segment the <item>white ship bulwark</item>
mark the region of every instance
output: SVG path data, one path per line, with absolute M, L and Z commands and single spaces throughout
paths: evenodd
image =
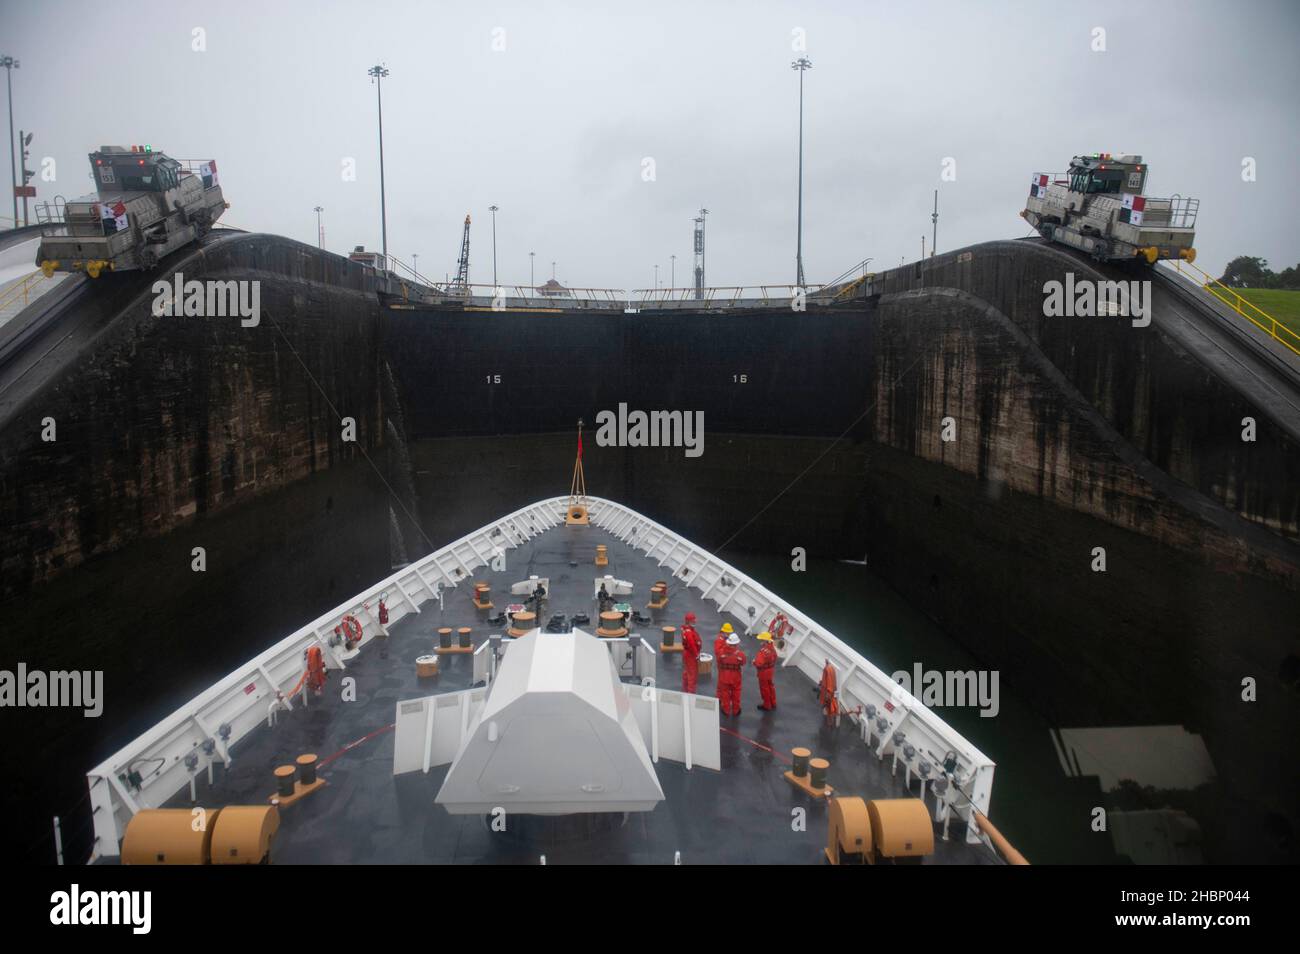
M 715 555 L 627 507 L 590 497 L 590 526 L 566 526 L 568 497 L 554 497 L 520 509 L 412 563 L 298 630 L 193 699 L 88 774 L 98 859 L 117 860 L 125 828 L 141 809 L 265 804 L 277 787 L 269 769 L 319 757 L 320 777 L 306 801 L 284 808 L 273 859 L 294 863 L 531 863 L 537 859 L 523 842 L 499 842 L 477 816 L 500 808 L 516 817 L 637 813 L 638 824 L 617 839 L 568 841 L 555 860 L 597 864 L 703 860 L 709 863 L 816 863 L 824 857 L 825 837 L 790 829 L 791 808 L 810 801 L 781 779 L 797 746 L 831 758 L 826 777 L 836 795 L 908 800 L 934 823 L 933 863 L 997 863 L 983 826 L 992 796 L 993 762 L 883 671 L 808 616 Z M 687 611 L 697 613 L 705 639 L 727 622 L 752 646 L 777 615 L 789 620 L 776 672 L 778 711 L 755 712 L 753 699 L 719 728 L 719 705 L 707 676 L 694 694 L 681 692 L 681 656 L 662 647 L 661 624 L 678 622 Z M 557 627 L 540 614 L 525 634 L 506 632 L 499 616 L 523 576 L 532 591 L 544 579 L 546 611 L 571 621 Z M 594 618 L 600 581 L 623 583 L 614 600 L 628 607 L 624 634 L 587 635 L 583 615 Z M 838 672 L 839 721 L 827 726 L 816 687 L 827 663 Z M 326 671 L 321 695 L 300 689 L 308 673 Z M 450 626 L 465 630 L 465 647 L 438 643 Z M 359 627 L 359 644 L 337 637 Z M 340 693 L 342 675 L 356 692 Z

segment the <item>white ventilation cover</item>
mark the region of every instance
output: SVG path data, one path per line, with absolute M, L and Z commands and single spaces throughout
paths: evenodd
M 548 814 L 652 810 L 664 797 L 630 705 L 605 644 L 583 631 L 552 635 L 537 630 L 515 641 L 506 652 L 479 719 L 455 759 L 435 800 L 453 814 L 485 814 L 502 807 L 507 813 Z

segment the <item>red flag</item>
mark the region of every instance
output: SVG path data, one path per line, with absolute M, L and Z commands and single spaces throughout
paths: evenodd
M 578 436 L 578 457 L 581 458 L 583 453 L 582 436 L 580 429 Z

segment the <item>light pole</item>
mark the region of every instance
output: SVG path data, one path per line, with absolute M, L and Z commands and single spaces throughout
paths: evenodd
M 323 248 L 323 229 L 321 217 L 324 208 L 319 205 L 313 208 L 317 215 L 318 223 L 318 249 Z
M 18 143 L 18 155 L 20 166 L 20 174 L 21 182 L 24 192 L 22 205 L 23 211 L 23 222 L 25 227 L 30 225 L 28 210 L 28 197 L 34 198 L 34 193 L 29 197 L 27 186 L 33 173 L 27 168 L 27 160 L 30 155 L 27 148 L 30 144 L 34 134 L 20 129 Z
M 705 229 L 706 217 L 710 212 L 705 208 L 700 208 L 698 216 L 694 218 L 694 230 L 693 234 L 694 248 L 694 271 L 695 299 L 700 300 L 704 299 L 705 265 Z
M 377 88 L 380 169 L 381 189 L 381 229 L 384 269 L 387 270 L 386 206 L 384 172 L 383 140 L 382 131 L 382 78 L 388 76 L 390 71 L 382 65 L 376 65 L 367 70 Z
M 13 204 L 13 224 L 17 229 L 18 221 L 17 182 L 17 162 L 14 141 L 12 96 L 12 70 L 20 67 L 20 62 L 16 59 L 7 55 L 0 59 L 0 65 L 7 69 L 8 87 L 9 129 L 9 137 L 11 148 L 11 177 Z
M 412 270 L 414 275 L 417 280 L 419 279 L 418 266 L 418 253 L 413 253 L 412 256 L 413 263 L 412 264 Z
M 659 279 L 658 277 L 659 265 L 655 263 L 654 268 L 654 272 L 655 276 L 654 281 L 654 288 L 657 290 L 659 287 Z
M 670 256 L 670 288 L 675 288 L 675 261 L 676 257 L 675 254 Z
M 497 262 L 496 241 L 495 218 L 496 213 L 500 208 L 493 204 L 489 209 L 492 214 L 492 230 L 493 252 L 493 284 L 494 290 L 498 287 L 497 270 Z
M 811 68 L 812 64 L 808 57 L 804 56 L 796 60 L 791 64 L 791 68 L 799 72 L 799 152 L 798 175 L 798 213 L 797 236 L 797 287 L 804 288 L 804 273 L 802 259 L 802 180 L 803 158 L 802 152 L 803 114 L 803 75 L 806 70 Z
M 933 257 L 937 249 L 937 221 L 938 217 L 937 206 L 937 188 L 934 191 L 934 210 L 931 217 L 933 225 L 931 247 L 931 257 Z
M 530 251 L 529 255 L 530 257 L 530 287 L 535 287 L 535 276 L 534 272 L 535 256 L 535 251 Z

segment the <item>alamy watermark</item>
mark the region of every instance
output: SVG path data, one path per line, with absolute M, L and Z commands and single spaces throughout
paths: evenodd
M 51 894 L 50 923 L 57 926 L 129 926 L 136 935 L 151 933 L 151 890 L 127 890 L 117 891 L 82 889 L 78 883 L 72 883 L 69 891 L 56 891 Z
M 617 411 L 603 410 L 596 414 L 597 431 L 596 440 L 598 446 L 649 447 L 685 447 L 685 457 L 695 458 L 702 455 L 704 442 L 704 411 L 629 411 L 627 403 L 620 403 Z
M 156 317 L 239 317 L 242 327 L 256 327 L 260 322 L 260 280 L 201 281 L 184 279 L 183 273 L 177 272 L 172 280 L 160 279 L 151 286 L 155 296 L 152 305 L 152 314 Z
M 0 670 L 0 708 L 23 708 L 62 707 L 83 708 L 85 718 L 98 718 L 103 712 L 103 671 L 54 671 L 28 670 L 25 663 L 19 662 L 16 671 Z
M 923 669 L 922 663 L 916 662 L 911 672 L 900 670 L 891 675 L 891 679 L 927 707 L 955 707 L 978 706 L 981 718 L 993 718 L 1000 712 L 999 687 L 999 674 L 997 670 L 944 671 Z
M 1072 272 L 1067 272 L 1064 282 L 1053 280 L 1045 282 L 1043 286 L 1044 301 L 1043 312 L 1046 317 L 1131 317 L 1133 327 L 1147 327 L 1151 321 L 1151 280 L 1111 281 L 1077 280 Z

